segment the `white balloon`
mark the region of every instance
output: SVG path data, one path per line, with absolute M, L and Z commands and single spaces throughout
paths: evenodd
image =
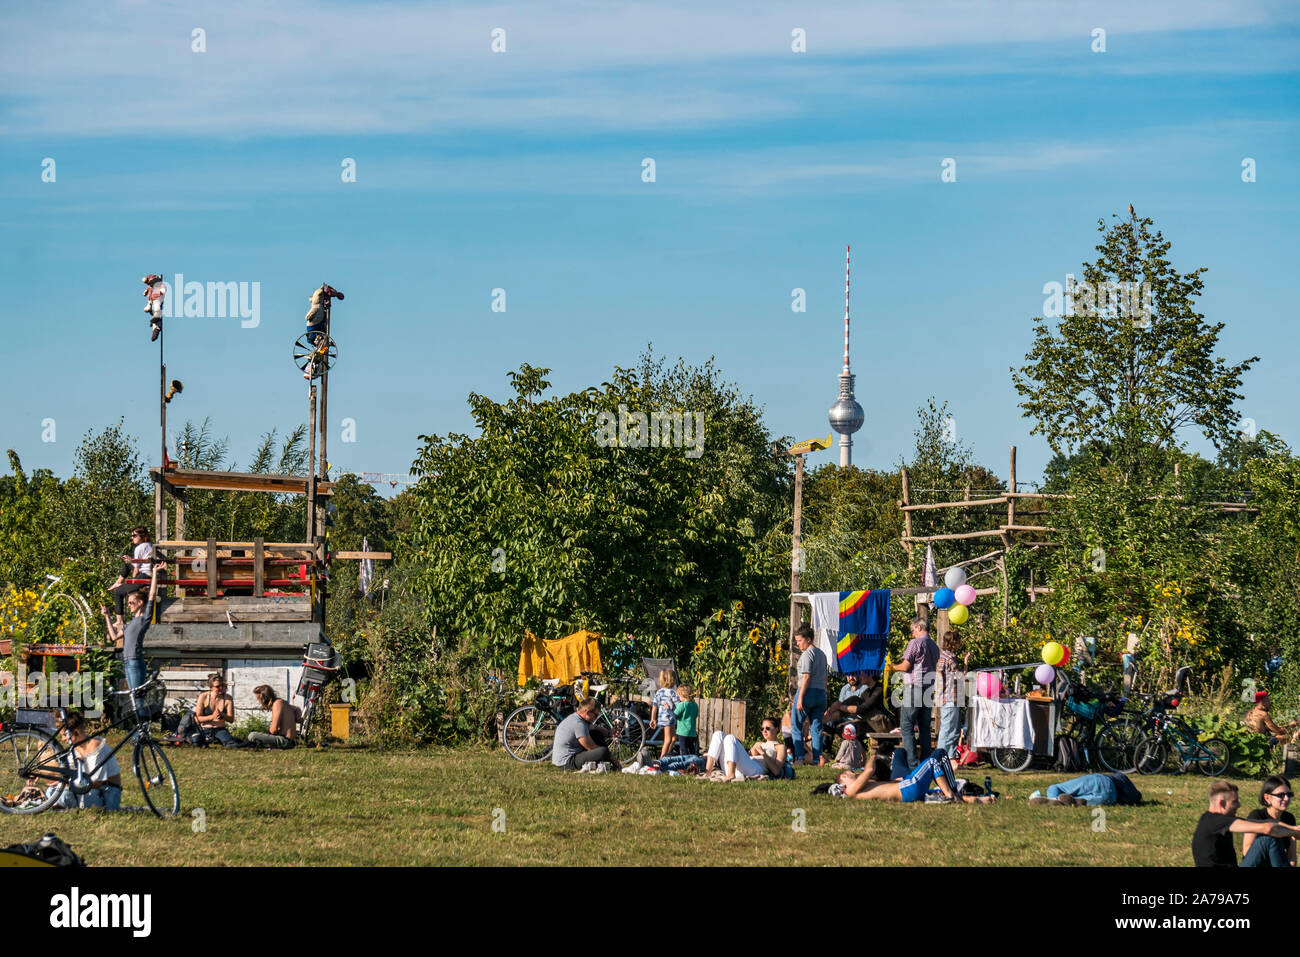
M 967 578 L 965 570 L 960 567 L 949 568 L 945 575 L 945 583 L 948 588 L 955 590 L 966 582 Z

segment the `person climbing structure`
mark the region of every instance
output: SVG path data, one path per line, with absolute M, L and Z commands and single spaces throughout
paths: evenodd
M 156 341 L 161 333 L 162 326 L 163 310 L 166 287 L 161 275 L 151 274 L 141 279 L 146 286 L 143 294 L 146 299 L 144 312 L 150 316 L 150 323 L 152 332 L 151 341 Z
M 345 298 L 343 294 L 327 284 L 322 284 L 312 295 L 309 301 L 309 310 L 305 318 L 307 329 L 305 336 L 307 343 L 314 348 L 303 371 L 304 378 L 309 381 L 318 375 L 318 363 L 325 359 L 328 349 L 329 343 L 325 334 L 331 300 L 336 298 L 341 301 Z

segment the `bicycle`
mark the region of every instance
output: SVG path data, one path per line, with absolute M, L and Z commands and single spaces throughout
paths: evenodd
M 68 788 L 78 797 L 92 790 L 91 784 L 78 784 L 77 759 L 71 746 L 63 747 L 57 738 L 37 726 L 22 726 L 0 736 L 0 813 L 35 814 L 53 807 Z M 156 672 L 142 685 L 114 694 L 130 697 L 131 713 L 105 727 L 103 732 L 133 724 L 124 739 L 83 776 L 88 779 L 133 740 L 132 768 L 149 809 L 158 817 L 176 817 L 180 811 L 179 790 L 175 774 L 160 744 L 152 738 L 149 718 L 142 713 L 140 693 L 151 685 L 161 683 Z M 170 788 L 170 799 L 164 792 Z
M 1171 743 L 1180 758 L 1179 773 L 1186 773 L 1194 763 L 1205 776 L 1221 776 L 1227 769 L 1231 760 L 1230 750 L 1226 742 L 1216 737 L 1201 739 L 1198 732 L 1179 717 L 1168 713 L 1180 704 L 1179 692 L 1169 692 L 1158 696 L 1139 695 L 1152 698 L 1151 709 L 1144 714 L 1144 733 L 1135 752 L 1135 763 L 1138 771 L 1146 775 L 1162 772 L 1171 756 Z
M 1055 738 L 1071 738 L 1078 743 L 1089 768 L 1099 765 L 1108 771 L 1129 773 L 1135 769 L 1132 759 L 1133 737 L 1128 718 L 1124 717 L 1124 699 L 1107 690 L 1094 694 L 1084 686 L 1071 679 L 1062 669 L 1058 674 L 1059 686 L 1055 695 L 1064 719 L 1069 714 L 1071 723 Z M 1004 772 L 1017 773 L 1029 767 L 1035 755 L 1031 750 L 1016 748 L 994 748 L 989 750 L 992 763 Z
M 630 762 L 645 743 L 645 726 L 632 711 L 619 707 L 606 707 L 602 695 L 608 686 L 591 686 L 590 680 L 596 673 L 584 672 L 572 683 L 538 691 L 532 704 L 517 708 L 505 719 L 502 729 L 502 744 L 514 760 L 528 763 L 546 760 L 553 750 L 556 730 L 560 721 L 576 710 L 578 698 L 574 685 L 581 679 L 600 704 L 600 710 L 590 725 L 603 733 L 611 753 L 620 764 Z
M 301 739 L 306 739 L 319 701 L 326 686 L 342 665 L 341 656 L 327 641 L 309 643 L 304 653 L 300 678 L 296 693 L 304 702 L 300 718 L 298 735 Z

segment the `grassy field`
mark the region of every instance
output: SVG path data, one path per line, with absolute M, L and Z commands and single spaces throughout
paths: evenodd
M 55 831 L 92 865 L 240 864 L 244 865 L 601 864 L 784 865 L 1190 865 L 1189 839 L 1206 800 L 1208 779 L 1201 776 L 1133 777 L 1152 805 L 1107 808 L 1103 823 L 1088 808 L 1030 807 L 1026 796 L 1062 776 L 1053 774 L 993 774 L 994 786 L 1010 799 L 996 806 L 889 805 L 810 795 L 809 790 L 834 772 L 802 768 L 798 781 L 725 784 L 661 776 L 581 775 L 515 762 L 501 751 L 434 749 L 406 752 L 337 748 L 283 752 L 172 748 L 169 753 L 180 781 L 183 817 L 164 821 L 143 813 L 49 812 L 36 816 L 0 815 L 0 847 Z M 1243 812 L 1254 806 L 1251 782 L 1242 781 Z M 141 803 L 133 779 L 126 789 L 125 803 Z M 981 783 L 986 770 L 975 769 L 970 776 Z M 806 830 L 794 830 L 801 815 Z

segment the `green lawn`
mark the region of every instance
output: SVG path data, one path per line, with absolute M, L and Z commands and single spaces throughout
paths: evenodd
M 1133 777 L 1151 806 L 1105 808 L 1104 830 L 1095 830 L 1092 809 L 1029 806 L 1024 798 L 1062 776 L 1042 773 L 1007 775 L 992 770 L 994 786 L 1010 798 L 996 806 L 889 805 L 810 795 L 812 785 L 832 777 L 832 770 L 802 769 L 797 781 L 720 784 L 689 778 L 563 773 L 546 765 L 522 765 L 500 751 L 433 749 L 405 752 L 337 748 L 283 752 L 170 748 L 181 787 L 182 819 L 165 821 L 140 813 L 51 812 L 33 816 L 0 815 L 0 845 L 31 840 L 52 829 L 92 865 L 276 864 L 484 864 L 905 865 L 1190 865 L 1189 838 L 1205 803 L 1208 779 L 1201 776 Z M 1244 813 L 1256 803 L 1250 781 L 1241 781 Z M 124 801 L 141 804 L 134 781 L 129 781 Z M 504 831 L 493 831 L 494 810 L 504 811 Z M 795 832 L 796 810 L 803 809 L 807 830 Z M 207 829 L 196 831 L 195 808 L 202 808 Z M 970 772 L 981 783 L 985 769 Z

